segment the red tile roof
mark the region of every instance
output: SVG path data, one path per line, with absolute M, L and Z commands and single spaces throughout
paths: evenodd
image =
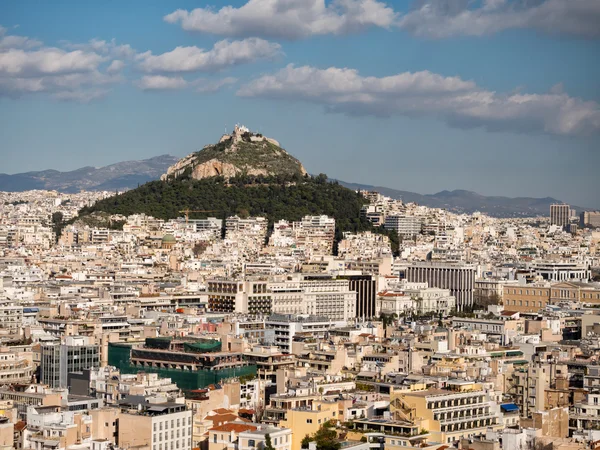
M 247 431 L 254 431 L 258 428 L 255 426 L 239 423 L 227 423 L 220 426 L 214 427 L 210 429 L 210 431 L 233 432 L 237 433 L 241 433 Z

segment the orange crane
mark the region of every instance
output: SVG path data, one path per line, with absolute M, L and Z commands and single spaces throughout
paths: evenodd
M 202 213 L 215 212 L 219 212 L 216 210 L 197 210 L 185 209 L 180 211 L 179 212 L 179 213 L 183 213 L 185 216 L 186 220 L 186 224 L 188 223 L 189 219 L 189 213 Z

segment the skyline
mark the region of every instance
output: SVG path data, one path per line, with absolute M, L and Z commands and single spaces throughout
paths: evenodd
M 600 201 L 594 193 L 600 186 L 595 168 L 599 165 L 600 98 L 598 49 L 600 6 L 597 2 L 548 0 L 535 3 L 487 1 L 468 6 L 466 2 L 381 2 L 373 0 L 304 1 L 256 0 L 248 2 L 206 2 L 132 2 L 125 8 L 114 2 L 84 5 L 63 1 L 58 9 L 39 1 L 0 5 L 0 120 L 4 123 L 1 143 L 4 174 L 48 169 L 71 170 L 88 165 L 97 166 L 167 154 L 183 157 L 214 141 L 237 121 L 276 139 L 312 173 L 325 172 L 332 178 L 428 194 L 443 190 L 466 189 L 485 195 L 552 197 L 588 208 L 600 208 Z

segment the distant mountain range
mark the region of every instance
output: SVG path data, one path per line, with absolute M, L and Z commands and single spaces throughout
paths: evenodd
M 522 197 L 484 196 L 471 191 L 464 190 L 442 191 L 435 194 L 424 195 L 412 192 L 393 189 L 385 187 L 368 185 L 346 182 L 338 180 L 339 183 L 351 189 L 375 191 L 395 199 L 400 199 L 407 203 L 412 202 L 434 208 L 441 208 L 458 213 L 472 213 L 478 211 L 494 217 L 519 217 L 548 216 L 550 211 L 550 204 L 563 202 L 551 197 L 540 198 Z M 588 209 L 571 205 L 571 208 L 579 212 Z
M 55 170 L 22 173 L 12 175 L 0 174 L 0 191 L 21 191 L 37 189 L 46 190 L 55 190 L 67 193 L 77 192 L 81 190 L 123 190 L 132 189 L 149 181 L 157 180 L 168 171 L 170 167 L 183 160 L 169 155 L 163 155 L 144 160 L 122 162 L 99 168 L 85 167 L 73 171 L 63 172 Z M 384 187 L 347 182 L 336 180 L 342 185 L 351 189 L 376 191 L 393 198 L 435 208 L 442 208 L 459 213 L 471 213 L 479 211 L 495 217 L 517 217 L 548 216 L 551 203 L 560 203 L 560 201 L 551 197 L 541 198 L 519 197 L 513 198 L 498 196 L 485 196 L 466 190 L 443 191 L 426 195 Z M 571 206 L 579 212 L 587 208 Z
M 22 191 L 38 189 L 43 190 L 55 190 L 67 193 L 73 193 L 81 190 L 106 191 L 131 189 L 150 181 L 158 179 L 173 164 L 180 159 L 169 155 L 162 155 L 148 159 L 137 161 L 126 161 L 99 168 L 89 167 L 84 167 L 76 170 L 65 172 L 50 170 L 23 173 L 11 175 L 5 174 L 0 174 L 0 191 Z

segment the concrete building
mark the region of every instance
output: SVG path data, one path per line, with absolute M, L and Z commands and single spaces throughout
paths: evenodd
M 265 327 L 275 330 L 275 344 L 285 353 L 291 353 L 293 340 L 296 335 L 304 333 L 311 334 L 315 336 L 324 335 L 330 329 L 335 327 L 336 323 L 325 317 L 312 316 L 283 315 L 275 314 L 270 316 L 265 322 Z
M 490 399 L 480 384 L 468 381 L 447 382 L 447 389 L 429 389 L 422 391 L 407 392 L 397 391 L 392 392 L 390 402 L 390 412 L 395 420 L 404 420 L 419 424 L 420 428 L 428 430 L 435 442 L 448 443 L 458 441 L 462 438 L 484 434 L 489 429 L 500 430 L 503 426 L 501 418 L 500 407 Z
M 67 387 L 67 382 L 68 374 L 72 372 L 80 372 L 84 370 L 99 367 L 100 363 L 99 361 L 100 351 L 98 345 L 91 344 L 90 338 L 79 336 L 67 336 L 62 343 L 55 342 L 43 344 L 41 348 L 41 382 L 55 388 L 59 387 L 63 388 Z
M 457 310 L 462 310 L 473 306 L 474 292 L 474 284 L 476 273 L 475 266 L 469 264 L 441 262 L 416 262 L 406 268 L 406 277 L 409 282 L 427 282 L 430 287 L 445 289 L 449 290 L 451 295 L 455 297 Z
M 272 308 L 272 297 L 269 291 L 267 281 L 263 279 L 234 280 L 226 279 L 210 279 L 207 284 L 208 306 L 211 311 L 216 312 L 255 314 L 267 314 L 271 312 Z
M 321 428 L 323 424 L 331 420 L 336 421 L 338 410 L 337 403 L 319 402 L 313 402 L 312 406 L 288 410 L 286 418 L 280 422 L 280 426 L 293 430 L 291 450 L 300 450 L 302 439 L 307 435 L 312 435 Z
M 551 289 L 549 284 L 532 284 L 530 285 L 505 285 L 503 295 L 503 303 L 507 311 L 511 311 L 531 313 L 537 312 L 546 307 L 550 302 L 550 297 Z
M 192 411 L 186 409 L 185 404 L 173 403 L 159 403 L 155 404 L 141 404 L 137 410 L 122 413 L 119 418 L 118 435 L 118 446 L 123 449 L 146 448 L 152 450 L 168 450 L 172 449 L 191 450 L 192 446 Z
M 590 227 L 595 228 L 600 227 L 600 211 L 585 211 L 580 214 L 580 223 L 581 227 Z
M 564 227 L 569 224 L 571 211 L 569 204 L 552 204 L 550 207 L 550 224 Z
M 396 231 L 399 236 L 408 237 L 412 237 L 419 234 L 422 228 L 422 220 L 418 217 L 396 214 L 386 216 L 384 228 L 390 230 Z
M 356 292 L 356 296 L 355 311 L 356 317 L 365 320 L 377 316 L 376 307 L 377 279 L 372 275 L 346 275 L 339 278 L 348 279 L 349 281 L 349 289 Z
M 590 267 L 584 264 L 575 262 L 565 262 L 561 261 L 557 262 L 551 261 L 542 261 L 531 264 L 531 269 L 544 280 L 557 282 L 560 281 L 586 281 L 591 279 L 591 271 Z

